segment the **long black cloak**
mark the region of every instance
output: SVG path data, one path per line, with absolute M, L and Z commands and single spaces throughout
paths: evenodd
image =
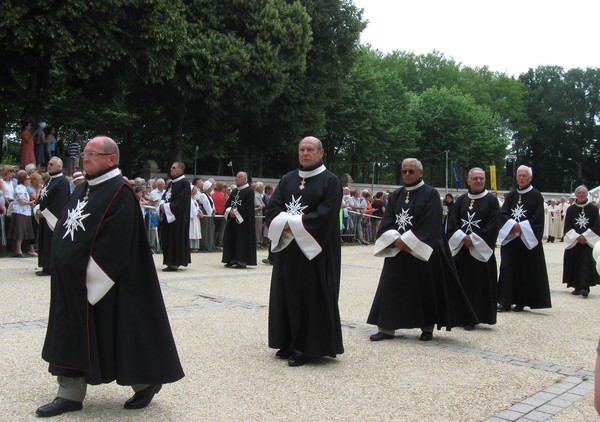
M 284 175 L 264 211 L 275 262 L 272 273 L 269 306 L 269 347 L 278 349 L 297 350 L 310 357 L 335 356 L 344 352 L 338 304 L 340 281 L 341 253 L 339 221 L 339 214 L 342 197 L 341 183 L 335 175 L 321 166 L 309 172 L 295 170 Z M 291 232 L 282 231 L 286 223 L 290 226 Z
M 161 219 L 161 229 L 160 238 L 164 265 L 175 267 L 182 266 L 187 266 L 191 261 L 189 235 L 191 192 L 190 184 L 183 175 L 172 181 L 171 185 L 163 195 L 162 201 L 165 211 Z
M 600 283 L 600 278 L 596 270 L 596 264 L 592 254 L 593 248 L 600 239 L 600 216 L 598 210 L 595 205 L 588 202 L 584 205 L 574 204 L 568 207 L 566 212 L 564 238 L 565 246 L 563 272 L 563 283 L 578 290 L 589 290 L 589 286 L 594 286 Z M 586 244 L 577 243 L 577 239 L 579 235 L 583 235 L 588 240 Z
M 501 223 L 498 239 L 501 245 L 501 260 L 498 287 L 498 303 L 502 306 L 507 308 L 514 304 L 518 306 L 528 306 L 532 309 L 551 308 L 551 302 L 546 264 L 542 243 L 545 216 L 544 212 L 543 199 L 541 193 L 531 186 L 521 190 L 517 189 L 509 192 L 502 206 L 500 219 Z M 510 233 L 516 222 L 520 225 L 522 232 L 521 236 L 516 237 Z
M 233 190 L 226 204 L 226 208 L 224 216 L 227 221 L 224 234 L 222 262 L 227 264 L 230 263 L 244 263 L 247 265 L 256 265 L 257 261 L 256 256 L 255 220 L 254 209 L 254 192 L 246 185 L 242 187 Z M 239 222 L 239 219 L 230 217 L 229 212 L 236 209 L 243 221 Z
M 378 237 L 375 247 L 375 255 L 386 257 L 367 323 L 389 330 L 404 328 L 421 328 L 437 324 L 437 328 L 445 327 L 449 331 L 452 327 L 476 324 L 478 320 L 459 281 L 442 227 L 442 208 L 438 192 L 432 187 L 421 183 L 416 186 L 398 189 L 392 193 L 378 232 Z M 401 251 L 392 245 L 399 237 L 412 249 L 412 253 Z
M 51 245 L 54 226 L 62 214 L 69 199 L 70 193 L 70 187 L 69 182 L 63 174 L 61 173 L 49 177 L 51 178 L 44 184 L 38 199 L 39 210 L 43 213 L 44 217 L 40 219 L 38 227 L 38 266 L 44 269 L 51 269 Z
M 497 199 L 486 190 L 479 194 L 472 194 L 468 193 L 459 197 L 454 204 L 454 210 L 448 221 L 448 232 L 449 244 L 460 281 L 478 318 L 480 323 L 495 324 L 497 312 L 497 266 L 494 251 L 499 228 L 499 205 Z M 469 249 L 464 246 L 464 238 L 467 234 L 471 239 L 473 247 Z
M 110 383 L 114 380 L 121 385 L 166 383 L 176 381 L 184 377 L 167 316 L 139 205 L 132 190 L 115 169 L 76 188 L 67 205 L 65 213 L 56 226 L 52 241 L 52 266 L 50 311 L 47 332 L 42 354 L 43 359 L 50 363 L 49 370 L 52 374 L 73 377 L 85 375 L 88 384 Z M 103 297 L 93 286 L 114 284 Z

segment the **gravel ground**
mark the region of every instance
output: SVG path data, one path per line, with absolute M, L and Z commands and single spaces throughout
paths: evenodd
M 563 243 L 545 244 L 553 304 L 553 309 L 500 314 L 496 325 L 479 327 L 471 333 L 460 329 L 434 332 L 434 340 L 428 343 L 418 342 L 419 330 L 398 330 L 393 341 L 371 343 L 368 337 L 377 330 L 365 322 L 377 284 L 383 260 L 372 256 L 372 247 L 344 246 L 340 306 L 346 352 L 335 359 L 325 358 L 298 368 L 289 368 L 284 360 L 277 360 L 267 345 L 268 298 L 271 267 L 263 264 L 244 270 L 224 269 L 218 253 L 193 254 L 191 266 L 176 273 L 159 272 L 164 296 L 186 377 L 178 383 L 166 385 L 146 409 L 134 411 L 122 409 L 122 404 L 131 394 L 131 390 L 114 384 L 89 387 L 83 411 L 62 415 L 54 420 L 181 420 L 354 421 L 470 421 L 499 420 L 502 415 L 543 392 L 562 388 L 570 382 L 588 384 L 593 370 L 598 333 L 594 326 L 600 326 L 600 290 L 593 289 L 589 298 L 574 297 L 561 283 Z M 40 356 L 49 304 L 49 279 L 35 276 L 37 258 L 20 259 L 1 258 L 0 341 L 0 420 L 35 420 L 35 408 L 54 399 L 56 384 Z M 565 404 L 551 417 L 553 421 L 579 421 L 596 419 L 592 393 L 586 390 L 580 400 Z M 160 271 L 163 256 L 155 255 L 155 262 Z M 268 252 L 262 248 L 259 252 L 259 262 Z M 545 420 L 531 413 L 525 419 Z

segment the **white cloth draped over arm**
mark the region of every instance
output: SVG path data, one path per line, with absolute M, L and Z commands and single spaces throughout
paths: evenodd
M 302 221 L 302 215 L 293 215 L 285 212 L 281 212 L 278 216 L 273 219 L 269 227 L 269 238 L 272 242 L 271 247 L 273 252 L 278 252 L 286 248 L 294 239 L 307 258 L 311 260 L 319 254 L 323 250 L 319 244 L 304 227 Z M 284 231 L 286 224 L 290 227 L 290 231 Z
M 410 254 L 423 261 L 428 261 L 433 251 L 431 247 L 417 238 L 410 230 L 401 235 L 397 230 L 388 230 L 381 235 L 375 244 L 374 251 L 374 256 L 385 257 L 392 257 L 397 255 L 400 251 L 397 247 L 389 247 L 394 244 L 399 237 L 411 250 Z
M 49 228 L 50 228 L 53 232 L 55 227 L 58 220 L 56 216 L 47 208 L 40 212 L 44 217 Z
M 565 248 L 570 249 L 577 245 L 577 238 L 579 237 L 580 233 L 578 233 L 573 229 L 572 229 L 564 235 Z M 594 232 L 590 229 L 588 229 L 583 233 L 581 235 L 585 237 L 587 241 L 587 245 L 593 248 L 598 241 L 600 241 L 600 237 Z
M 494 252 L 482 238 L 474 233 L 469 234 L 473 246 L 468 249 L 471 256 L 481 262 L 488 262 Z M 457 254 L 464 245 L 464 238 L 468 235 L 461 230 L 457 230 L 449 241 L 449 246 L 453 256 Z
M 101 268 L 91 256 L 87 267 L 86 278 L 87 296 L 89 304 L 94 305 L 102 299 L 110 290 L 115 283 Z
M 163 206 L 164 215 L 166 216 L 168 224 L 169 223 L 171 223 L 177 219 L 170 209 L 170 204 L 165 202 L 161 200 L 160 204 L 164 205 Z
M 499 232 L 498 239 L 501 245 L 505 245 L 518 237 L 520 237 L 524 245 L 530 250 L 536 247 L 539 243 L 528 220 L 525 220 L 518 223 L 521 229 L 521 237 L 510 232 L 516 223 L 518 222 L 513 219 L 509 219 L 502 227 Z

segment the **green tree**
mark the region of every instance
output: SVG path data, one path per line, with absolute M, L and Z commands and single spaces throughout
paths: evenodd
M 443 88 L 429 88 L 417 99 L 415 111 L 417 129 L 420 133 L 419 149 L 418 153 L 424 164 L 428 181 L 434 185 L 443 186 L 445 181 L 445 151 L 448 151 L 449 159 L 456 162 L 462 171 L 461 175 L 464 179 L 465 171 L 475 166 L 484 167 L 502 160 L 505 155 L 508 142 L 508 134 L 500 119 L 486 107 L 477 105 L 473 98 L 464 94 L 455 88 Z
M 565 138 L 568 114 L 566 98 L 566 87 L 563 79 L 564 71 L 561 67 L 553 66 L 543 66 L 535 70 L 531 69 L 525 74 L 520 75 L 520 79 L 528 88 L 526 108 L 531 124 L 518 131 L 515 136 L 516 141 L 514 147 L 517 157 L 517 164 L 524 164 L 531 165 L 534 170 L 534 182 L 538 188 L 548 191 L 562 191 L 565 167 L 567 160 L 565 156 Z
M 66 3 L 61 1 L 33 0 L 26 3 L 3 1 L 0 6 L 3 12 L 0 19 L 0 50 L 16 58 L 18 65 L 17 72 L 27 76 L 27 87 L 22 96 L 23 102 L 22 119 L 37 120 L 43 116 L 45 103 L 48 97 L 50 72 L 53 66 L 62 66 L 69 74 L 71 78 L 85 81 L 100 77 L 108 84 L 126 77 L 144 82 L 157 80 L 172 75 L 185 29 L 185 23 L 180 13 L 180 2 L 176 0 L 161 1 L 155 0 L 109 0 L 98 2 L 76 0 Z
M 336 100 L 335 113 L 331 113 L 328 123 L 329 153 L 331 163 L 335 164 L 335 168 L 350 174 L 354 180 L 362 182 L 370 181 L 373 176 L 378 180 L 391 181 L 390 172 L 394 171 L 395 163 L 401 162 L 402 158 L 414 150 L 416 136 L 415 123 L 410 113 L 411 96 L 407 93 L 395 69 L 387 65 L 382 59 L 382 54 L 364 47 L 360 49 L 360 56 L 345 79 L 344 90 Z
M 311 39 L 306 58 L 306 68 L 304 72 L 293 73 L 283 94 L 276 99 L 258 122 L 255 149 L 259 155 L 258 162 L 268 161 L 275 164 L 275 174 L 282 174 L 290 168 L 297 165 L 297 145 L 299 140 L 306 135 L 318 136 L 323 142 L 326 153 L 325 159 L 329 164 L 335 159 L 334 146 L 337 141 L 329 132 L 327 127 L 329 119 L 335 116 L 338 100 L 343 94 L 345 79 L 358 55 L 358 45 L 360 33 L 366 25 L 362 20 L 362 11 L 357 9 L 350 0 L 301 0 L 310 18 Z

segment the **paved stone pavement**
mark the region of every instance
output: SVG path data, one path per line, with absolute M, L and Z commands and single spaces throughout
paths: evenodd
M 418 342 L 419 330 L 398 330 L 394 340 L 372 343 L 368 336 L 377 330 L 365 323 L 382 265 L 382 259 L 372 256 L 372 246 L 343 246 L 340 308 L 346 353 L 335 359 L 328 358 L 292 369 L 267 346 L 267 318 L 271 267 L 262 263 L 246 270 L 224 269 L 218 253 L 193 254 L 191 266 L 176 273 L 158 273 L 186 377 L 178 383 L 166 385 L 145 410 L 124 410 L 122 404 L 132 394 L 129 388 L 114 384 L 90 387 L 82 411 L 62 415 L 55 420 L 125 420 L 188 421 L 205 420 L 380 421 L 387 420 L 410 421 L 583 421 L 597 419 L 593 404 L 593 367 L 600 324 L 600 288 L 593 289 L 589 298 L 574 297 L 561 283 L 563 243 L 545 244 L 553 304 L 552 309 L 500 314 L 496 326 L 482 326 L 471 332 L 460 329 L 434 332 L 433 342 Z M 54 399 L 57 387 L 40 355 L 45 333 L 49 301 L 49 278 L 34 276 L 37 259 L 0 258 L 0 420 L 35 420 L 35 408 Z M 154 256 L 159 270 L 163 257 Z M 259 250 L 259 263 L 268 251 Z

